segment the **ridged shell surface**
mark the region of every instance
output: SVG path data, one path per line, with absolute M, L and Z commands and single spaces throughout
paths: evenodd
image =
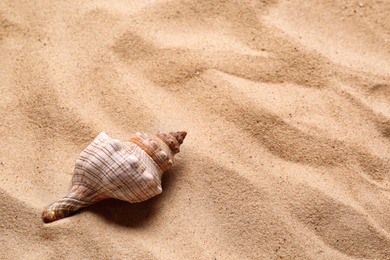
M 148 199 L 161 193 L 161 177 L 163 172 L 150 156 L 138 146 L 130 142 L 122 142 L 117 139 L 111 139 L 107 134 L 103 132 L 82 152 L 76 162 L 72 183 L 75 185 L 82 185 L 87 186 L 94 190 L 99 190 L 101 194 L 109 198 L 114 198 L 131 202 L 140 202 Z
M 66 196 L 50 206 L 43 212 L 42 217 L 44 222 L 51 222 L 66 217 L 79 209 L 90 205 L 98 201 L 109 198 L 113 198 L 134 203 L 144 201 L 157 195 L 162 192 L 161 181 L 162 175 L 164 171 L 172 167 L 174 162 L 173 158 L 174 154 L 178 152 L 178 148 L 185 138 L 186 132 L 179 132 L 167 134 L 160 133 L 155 136 L 150 136 L 138 133 L 127 142 L 123 142 L 117 139 L 110 138 L 106 133 L 102 132 L 80 154 L 75 163 L 74 174 L 72 180 L 72 187 L 70 191 Z

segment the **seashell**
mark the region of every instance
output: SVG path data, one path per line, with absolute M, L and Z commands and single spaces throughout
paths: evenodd
M 136 133 L 128 142 L 123 142 L 117 139 L 110 138 L 106 133 L 101 132 L 93 141 L 79 156 L 75 162 L 74 174 L 72 178 L 72 186 L 68 194 L 45 209 L 42 214 L 43 221 L 47 223 L 67 217 L 78 210 L 105 199 L 109 198 L 113 198 L 133 203 L 144 201 L 161 193 L 161 180 L 163 172 L 174 166 L 174 155 L 180 151 L 180 146 L 186 136 L 187 132 L 172 132 L 168 134 L 159 132 L 154 136 L 149 136 L 146 134 Z

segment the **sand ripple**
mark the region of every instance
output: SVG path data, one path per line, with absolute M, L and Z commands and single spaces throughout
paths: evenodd
M 134 259 L 270 259 L 282 257 L 289 259 L 386 259 L 390 257 L 390 59 L 390 32 L 387 2 L 329 1 L 190 1 L 167 1 L 119 2 L 112 4 L 96 1 L 75 3 L 44 1 L 26 3 L 4 0 L 0 5 L 0 97 L 1 132 L 0 167 L 0 258 L 9 259 L 39 258 Z M 130 204 L 113 200 L 104 201 L 68 218 L 46 226 L 40 220 L 41 210 L 68 190 L 75 157 L 102 130 L 124 140 L 135 131 L 186 130 L 188 134 L 178 159 L 178 167 L 165 174 L 163 194 L 142 204 Z

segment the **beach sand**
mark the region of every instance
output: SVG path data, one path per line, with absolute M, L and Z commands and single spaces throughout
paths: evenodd
M 0 6 L 0 259 L 336 259 L 390 259 L 390 1 L 300 1 L 294 0 L 234 1 L 24 1 L 2 0 Z M 188 131 L 187 136 L 176 159 L 177 165 L 163 175 L 163 194 L 137 205 L 111 199 L 91 206 L 70 217 L 48 224 L 42 223 L 41 214 L 45 207 L 61 197 L 69 190 L 75 158 L 103 130 L 116 139 L 126 140 L 137 131 L 153 133 L 160 131 Z

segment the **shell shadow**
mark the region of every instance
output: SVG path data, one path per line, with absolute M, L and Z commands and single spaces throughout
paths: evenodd
M 124 201 L 113 199 L 108 199 L 97 203 L 83 210 L 91 212 L 99 216 L 108 222 L 110 222 L 121 226 L 135 228 L 139 228 L 147 226 L 151 222 L 161 209 L 161 201 L 173 195 L 172 190 L 178 177 L 177 175 L 180 171 L 181 166 L 177 166 L 174 170 L 170 170 L 164 173 L 162 180 L 163 186 L 163 192 L 159 195 L 146 201 L 138 203 L 131 203 Z

